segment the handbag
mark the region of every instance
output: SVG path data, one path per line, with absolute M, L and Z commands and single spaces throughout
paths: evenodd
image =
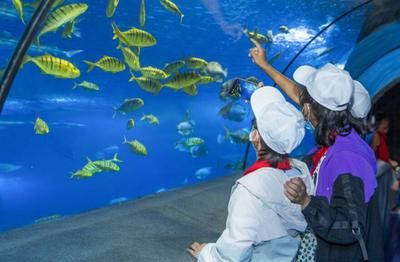
M 299 262 L 314 262 L 315 260 L 315 254 L 317 246 L 317 240 L 314 234 L 308 226 L 305 231 L 301 233 L 300 234 L 300 239 L 301 239 L 299 247 L 294 261 Z

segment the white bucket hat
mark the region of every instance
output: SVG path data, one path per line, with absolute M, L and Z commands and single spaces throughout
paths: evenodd
M 354 81 L 355 85 L 355 88 L 354 93 L 352 99 L 350 110 L 351 114 L 356 118 L 365 118 L 368 114 L 370 110 L 372 105 L 370 96 L 368 92 L 360 82 L 356 81 Z
M 356 85 L 361 83 L 354 81 L 348 72 L 340 69 L 329 63 L 318 69 L 307 65 L 301 66 L 295 71 L 293 77 L 295 81 L 306 87 L 307 91 L 313 99 L 321 105 L 333 111 L 341 111 L 345 110 L 349 107 Z
M 252 109 L 256 119 L 258 131 L 264 142 L 272 149 L 276 152 L 282 154 L 289 154 L 300 144 L 305 134 L 304 125 L 304 118 L 300 111 L 295 108 L 292 104 L 288 103 L 280 92 L 275 88 L 270 86 L 266 86 L 256 90 L 252 95 L 250 100 Z

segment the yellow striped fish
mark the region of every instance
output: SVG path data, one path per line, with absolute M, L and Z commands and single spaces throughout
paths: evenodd
M 88 72 L 92 71 L 96 66 L 106 72 L 116 73 L 119 72 L 124 71 L 126 67 L 125 66 L 121 61 L 116 58 L 108 56 L 103 56 L 101 59 L 96 62 L 84 61 L 83 62 L 89 65 Z
M 166 87 L 169 87 L 176 90 L 192 85 L 196 83 L 200 80 L 201 76 L 198 74 L 194 72 L 186 72 L 182 73 L 178 73 L 165 84 Z
M 46 53 L 45 55 L 37 57 L 31 57 L 27 55 L 24 60 L 23 64 L 30 62 L 35 63 L 41 70 L 45 74 L 52 75 L 57 78 L 76 78 L 80 76 L 80 70 L 74 65 L 70 62 L 66 60 L 52 56 Z
M 63 6 L 59 8 L 50 14 L 44 24 L 43 28 L 36 38 L 36 43 L 39 47 L 40 45 L 39 38 L 43 35 L 51 31 L 57 31 L 58 28 L 67 23 L 71 21 L 75 20 L 75 18 L 84 13 L 88 8 L 88 4 L 79 3 L 77 4 L 71 4 Z
M 143 74 L 143 76 L 150 78 L 157 79 L 164 79 L 168 77 L 168 75 L 163 71 L 157 68 L 150 66 L 146 67 L 143 67 L 138 70 Z
M 214 82 L 214 78 L 210 76 L 201 76 L 200 80 L 195 84 L 199 85 L 201 84 L 205 85 L 203 84 L 208 84 Z
M 135 123 L 134 119 L 129 119 L 127 123 L 127 128 L 128 130 L 134 128 L 135 124 Z
M 114 14 L 119 3 L 119 0 L 108 0 L 108 4 L 106 12 L 106 16 L 109 18 L 111 18 Z
M 35 123 L 34 128 L 35 134 L 40 135 L 44 135 L 49 133 L 49 128 L 47 124 L 44 120 L 39 117 L 38 117 Z
M 135 77 L 132 73 L 132 76 L 129 82 L 136 81 L 141 89 L 143 89 L 143 90 L 153 94 L 158 94 L 162 88 L 162 84 L 158 81 L 153 79 L 151 79 L 144 77 Z
M 205 68 L 208 64 L 208 62 L 203 59 L 195 57 L 190 57 L 185 60 L 185 63 L 189 68 L 194 69 L 201 69 Z
M 132 70 L 136 71 L 140 69 L 140 62 L 138 56 L 128 47 L 122 47 L 120 48 L 123 54 L 124 58 L 124 59 L 127 64 Z
M 12 0 L 12 2 L 17 12 L 18 13 L 23 24 L 25 24 L 24 18 L 23 5 L 21 1 L 19 0 Z
M 113 31 L 114 35 L 113 38 L 114 40 L 118 38 L 120 45 L 124 44 L 130 47 L 147 47 L 155 45 L 157 41 L 156 38 L 149 33 L 143 30 L 138 29 L 134 27 L 124 32 L 120 31 L 116 24 L 112 22 Z
M 123 144 L 128 144 L 133 151 L 134 152 L 139 155 L 147 156 L 147 150 L 145 146 L 137 140 L 129 141 L 128 141 L 125 136 L 124 139 Z
M 183 88 L 182 91 L 191 96 L 194 96 L 198 94 L 197 90 L 197 86 L 193 84 L 193 85 L 188 86 Z
M 145 0 L 143 0 L 141 1 L 140 12 L 140 25 L 143 26 L 145 25 L 146 19 L 145 4 Z
M 181 60 L 177 60 L 177 61 L 172 62 L 168 64 L 166 64 L 162 70 L 168 75 L 170 75 L 179 71 L 179 69 L 183 67 L 185 64 L 185 62 Z
M 176 4 L 169 0 L 160 0 L 161 5 L 169 11 L 176 14 L 180 16 L 180 22 L 182 23 L 184 15 L 180 10 L 178 6 Z

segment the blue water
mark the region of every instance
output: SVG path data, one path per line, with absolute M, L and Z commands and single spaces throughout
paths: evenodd
M 62 216 L 75 214 L 88 210 L 163 191 L 186 186 L 233 173 L 226 165 L 243 159 L 246 144 L 217 143 L 217 134 L 224 134 L 224 127 L 234 130 L 250 126 L 251 116 L 250 112 L 241 123 L 224 119 L 216 113 L 227 103 L 219 99 L 221 82 L 198 87 L 199 94 L 193 97 L 167 88 L 157 95 L 146 93 L 134 83 L 129 83 L 129 70 L 114 75 L 94 68 L 89 74 L 83 60 L 96 61 L 104 55 L 115 56 L 123 61 L 123 56 L 116 48 L 117 42 L 112 40 L 111 21 L 115 21 L 123 30 L 139 25 L 139 1 L 121 1 L 113 18 L 109 19 L 105 15 L 107 1 L 82 0 L 89 5 L 88 11 L 79 18 L 77 26 L 82 34 L 82 38 L 62 39 L 60 31 L 41 36 L 42 46 L 52 46 L 64 51 L 85 50 L 69 59 L 61 54 L 52 54 L 69 60 L 81 69 L 81 78 L 74 80 L 58 79 L 44 74 L 32 63 L 25 65 L 18 74 L 13 85 L 0 120 L 0 135 L 1 141 L 0 164 L 12 165 L 12 169 L 0 168 L 0 231 L 33 223 L 37 219 L 57 214 Z M 252 46 L 246 37 L 234 38 L 223 31 L 214 17 L 218 12 L 208 10 L 202 1 L 174 0 L 185 15 L 182 25 L 179 17 L 165 10 L 157 0 L 146 0 L 147 21 L 144 29 L 154 35 L 158 41 L 156 46 L 142 49 L 140 56 L 142 66 L 154 66 L 160 68 L 169 62 L 191 56 L 199 57 L 209 61 L 218 61 L 224 68 L 228 68 L 228 78 L 256 76 L 266 84 L 273 84 L 248 58 L 248 51 Z M 326 24 L 359 2 L 352 0 L 333 1 L 285 0 L 219 0 L 220 12 L 228 24 L 235 24 L 264 33 L 271 29 L 274 34 L 274 43 L 266 49 L 270 57 L 281 50 L 285 53 L 274 65 L 281 71 L 299 49 Z M 353 46 L 357 37 L 365 10 L 361 9 L 345 18 L 316 40 L 296 61 L 287 74 L 291 76 L 295 68 L 302 64 L 321 65 L 327 62 L 344 63 L 346 55 Z M 25 29 L 14 10 L 10 0 L 0 2 L 0 68 L 4 68 L 13 51 L 12 39 L 18 39 Z M 206 156 L 194 158 L 189 154 L 175 150 L 175 143 L 183 137 L 176 130 L 177 124 L 182 121 L 188 108 L 196 124 L 192 135 L 205 139 L 208 152 Z M 95 174 L 92 178 L 79 180 L 70 179 L 71 173 L 80 169 L 87 163 L 86 157 L 93 159 L 111 159 L 116 152 L 123 161 L 120 172 Z M 145 106 L 136 112 L 112 119 L 113 107 L 122 103 L 125 98 L 141 97 L 145 102 Z M 136 156 L 126 145 L 122 145 L 123 136 L 141 141 L 148 148 L 148 157 Z M 33 124 L 38 115 L 49 124 L 50 134 L 43 136 L 34 135 Z M 73 82 L 93 81 L 101 87 L 99 93 L 79 89 L 72 90 Z M 309 133 L 294 155 L 304 155 L 312 146 L 313 135 Z M 161 122 L 158 127 L 139 120 L 143 113 L 156 115 Z M 128 118 L 134 118 L 137 125 L 131 130 L 125 129 Z M 196 177 L 196 172 L 202 168 L 210 170 L 209 174 Z M 290 27 L 290 34 L 278 33 L 281 25 Z M 334 48 L 332 52 L 320 57 L 317 55 L 327 48 Z M 252 149 L 248 162 L 255 161 Z M 33 12 L 26 7 L 26 18 Z M 33 56 L 41 55 L 36 52 L 28 52 Z M 68 3 L 79 1 L 64 1 Z

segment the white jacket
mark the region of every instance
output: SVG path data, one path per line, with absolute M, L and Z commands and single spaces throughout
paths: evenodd
M 216 243 L 210 243 L 205 246 L 198 256 L 198 262 L 223 262 L 228 261 L 232 262 L 251 261 L 291 261 L 297 252 L 299 241 L 296 237 L 298 231 L 304 231 L 307 225 L 299 205 L 293 204 L 285 197 L 283 185 L 291 177 L 301 177 L 305 183 L 309 194 L 315 190 L 307 166 L 301 161 L 291 159 L 292 170 L 284 171 L 273 168 L 261 168 L 237 180 L 232 189 L 228 210 L 226 228 Z

